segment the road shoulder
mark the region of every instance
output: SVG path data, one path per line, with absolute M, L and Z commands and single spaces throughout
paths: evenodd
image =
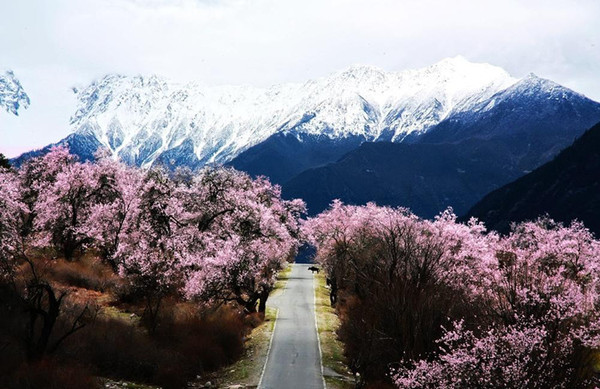
M 321 348 L 321 356 L 325 381 L 328 389 L 349 389 L 354 388 L 354 380 L 352 375 L 348 373 L 348 369 L 345 362 L 343 354 L 343 344 L 337 338 L 336 332 L 340 325 L 340 321 L 334 309 L 330 306 L 329 297 L 329 290 L 326 284 L 326 277 L 322 272 L 315 275 L 314 283 L 315 291 L 315 309 L 317 321 L 318 334 Z

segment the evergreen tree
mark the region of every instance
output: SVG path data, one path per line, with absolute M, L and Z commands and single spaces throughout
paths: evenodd
M 7 168 L 7 169 L 11 167 L 9 160 L 3 155 L 5 154 L 0 153 L 0 168 Z

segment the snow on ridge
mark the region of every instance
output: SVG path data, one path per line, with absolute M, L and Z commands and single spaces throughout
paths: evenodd
M 162 153 L 180 146 L 185 140 L 191 140 L 196 157 L 203 162 L 227 162 L 244 150 L 263 141 L 277 132 L 323 135 L 333 138 L 360 136 L 369 141 L 386 137 L 398 142 L 411 132 L 423 132 L 453 113 L 467 110 L 519 81 L 500 68 L 486 64 L 471 63 L 460 56 L 443 60 L 426 68 L 396 72 L 388 72 L 372 66 L 355 65 L 326 77 L 311 80 L 301 84 L 283 84 L 265 88 L 246 86 L 202 86 L 196 83 L 179 84 L 157 76 L 150 77 L 109 75 L 78 91 L 79 105 L 71 120 L 73 131 L 91 133 L 116 155 L 141 165 L 149 165 Z
M 8 112 L 18 116 L 18 112 L 21 108 L 25 109 L 29 107 L 30 103 L 30 99 L 23 88 L 19 81 L 15 76 L 13 71 L 8 70 L 3 74 L 0 73 L 0 108 L 4 108 Z

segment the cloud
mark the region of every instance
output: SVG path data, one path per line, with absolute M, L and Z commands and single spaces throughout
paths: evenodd
M 34 117 L 51 117 L 44 122 L 33 120 L 19 130 L 39 134 L 37 147 L 66 135 L 69 112 L 57 112 L 64 108 L 51 101 L 53 94 L 65 99 L 70 86 L 87 83 L 107 73 L 141 74 L 159 74 L 182 81 L 194 79 L 206 84 L 242 84 L 264 85 L 319 77 L 356 63 L 372 64 L 388 70 L 396 70 L 426 66 L 442 58 L 460 54 L 473 61 L 487 62 L 503 67 L 517 77 L 531 72 L 552 79 L 600 101 L 600 82 L 596 73 L 600 66 L 600 26 L 596 20 L 600 12 L 600 1 L 516 0 L 497 1 L 477 0 L 440 1 L 426 0 L 87 0 L 32 1 L 3 2 L 1 13 L 10 15 L 0 26 L 0 69 L 15 69 L 32 99 L 31 112 Z M 6 138 L 4 128 L 0 127 L 0 146 L 18 140 Z

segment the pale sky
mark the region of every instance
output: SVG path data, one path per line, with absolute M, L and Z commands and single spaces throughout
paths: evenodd
M 84 86 L 108 73 L 162 75 L 182 82 L 196 80 L 208 85 L 245 84 L 264 86 L 285 82 L 300 82 L 329 74 L 355 64 L 375 65 L 389 71 L 427 66 L 443 58 L 461 55 L 474 62 L 486 62 L 502 67 L 514 76 L 521 77 L 531 72 L 559 83 L 600 102 L 600 0 L 495 0 L 461 0 L 457 1 L 425 0 L 0 0 L 0 73 L 12 68 L 32 100 L 30 108 L 21 111 L 19 118 L 0 110 L 0 152 L 10 156 L 57 141 L 69 134 L 69 117 L 73 114 L 74 98 L 71 87 Z

